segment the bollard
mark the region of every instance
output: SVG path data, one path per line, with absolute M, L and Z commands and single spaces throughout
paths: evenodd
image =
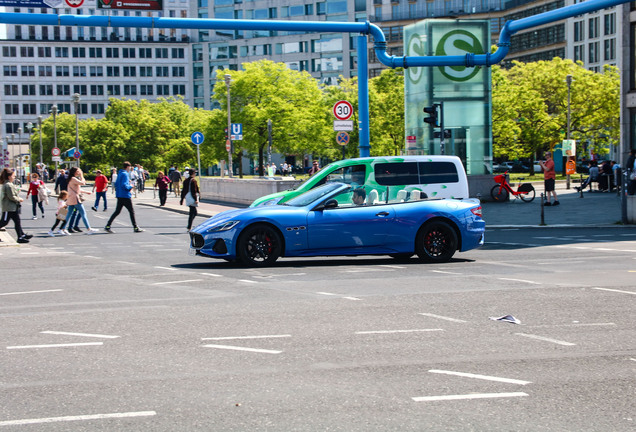
M 541 220 L 540 225 L 543 226 L 547 224 L 545 224 L 544 211 L 544 194 L 542 193 L 540 194 L 541 198 L 541 211 L 540 216 L 541 214 Z
M 579 194 L 580 194 L 579 198 L 583 198 L 584 197 L 583 192 L 583 177 L 581 173 L 580 175 L 580 183 Z

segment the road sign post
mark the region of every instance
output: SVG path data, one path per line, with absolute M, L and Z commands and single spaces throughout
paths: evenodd
M 191 136 L 191 142 L 197 146 L 198 171 L 199 176 L 201 175 L 201 171 L 200 152 L 200 144 L 204 142 L 204 134 L 200 132 L 196 131 L 198 132 L 194 132 Z

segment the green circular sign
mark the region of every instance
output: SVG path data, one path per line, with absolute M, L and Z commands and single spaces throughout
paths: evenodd
M 436 57 L 437 56 L 475 54 L 483 54 L 484 52 L 482 45 L 478 38 L 472 33 L 465 30 L 457 29 L 447 33 L 442 37 L 437 45 L 435 52 Z M 440 66 L 439 69 L 442 74 L 451 81 L 463 82 L 469 80 L 477 75 L 480 71 L 480 67 L 452 66 Z

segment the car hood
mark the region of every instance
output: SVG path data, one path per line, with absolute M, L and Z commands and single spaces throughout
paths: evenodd
M 262 218 L 264 219 L 271 218 L 273 213 L 288 211 L 293 207 L 275 205 L 274 206 L 256 207 L 252 207 L 241 209 L 228 210 L 215 215 L 193 229 L 192 232 L 201 232 L 211 227 L 222 224 L 229 221 L 236 220 L 250 220 Z

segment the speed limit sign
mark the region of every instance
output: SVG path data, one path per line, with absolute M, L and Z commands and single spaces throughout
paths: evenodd
M 339 120 L 348 120 L 351 116 L 353 112 L 353 108 L 351 104 L 347 101 L 339 101 L 334 105 L 333 109 L 333 113 L 335 117 Z
M 55 147 L 52 150 L 52 156 L 56 157 L 59 156 L 60 156 L 61 152 L 59 148 Z

